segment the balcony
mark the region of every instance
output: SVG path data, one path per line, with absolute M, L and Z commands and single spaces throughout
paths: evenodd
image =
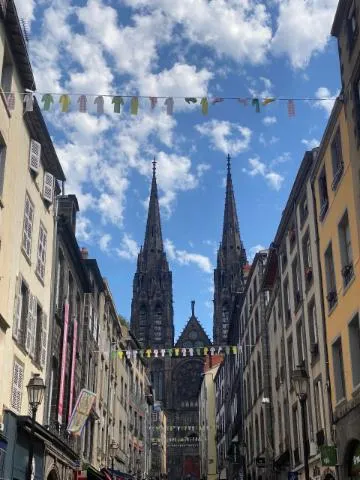
M 350 282 L 353 277 L 354 273 L 353 266 L 352 264 L 348 264 L 342 269 L 342 273 L 344 281 L 344 286 L 346 287 Z
M 336 305 L 337 301 L 337 293 L 334 289 L 334 291 L 330 291 L 327 296 L 328 306 L 329 310 L 330 310 Z

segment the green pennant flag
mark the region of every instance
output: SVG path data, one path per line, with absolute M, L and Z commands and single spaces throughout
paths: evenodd
M 256 113 L 259 113 L 260 111 L 260 103 L 258 98 L 254 98 L 253 100 L 252 98 L 252 105 L 255 106 Z

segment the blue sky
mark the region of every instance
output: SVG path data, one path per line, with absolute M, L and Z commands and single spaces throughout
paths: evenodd
M 108 278 L 119 312 L 129 319 L 133 278 L 139 246 L 143 243 L 153 155 L 157 156 L 163 235 L 173 276 L 175 334 L 180 334 L 190 314 L 190 300 L 195 299 L 197 316 L 211 337 L 212 331 L 212 288 L 217 246 L 221 237 L 225 187 L 226 153 L 232 154 L 232 170 L 241 234 L 249 258 L 258 248 L 267 247 L 272 240 L 293 181 L 305 150 L 316 146 L 319 142 L 340 84 L 336 41 L 329 36 L 337 0 L 105 0 L 16 0 L 20 16 L 28 22 L 30 34 L 29 47 L 39 94 L 50 92 L 73 94 L 70 112 L 60 114 L 57 95 L 52 110 L 44 114 L 67 178 L 66 193 L 77 193 L 81 210 L 78 220 L 78 237 L 80 245 L 89 248 L 90 257 L 97 259 L 103 275 Z M 202 115 L 199 105 L 189 106 L 182 100 L 175 100 L 173 116 L 167 115 L 161 99 L 154 111 L 150 110 L 148 98 L 141 100 L 138 116 L 130 115 L 129 100 L 120 115 L 112 113 L 111 98 L 105 98 L 105 113 L 97 117 L 93 103 L 97 94 L 190 97 L 290 97 L 331 98 L 327 101 L 296 102 L 296 117 L 289 119 L 285 102 L 272 103 L 257 113 L 251 105 L 245 107 L 234 99 L 210 105 L 208 116 Z M 78 93 L 88 94 L 88 113 L 77 112 Z

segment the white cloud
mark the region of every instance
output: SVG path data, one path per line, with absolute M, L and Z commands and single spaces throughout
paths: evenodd
M 330 31 L 338 0 L 276 0 L 279 6 L 279 14 L 277 20 L 277 28 L 271 44 L 272 52 L 276 55 L 287 54 L 291 63 L 294 68 L 305 68 L 313 55 L 324 50 L 330 35 Z
M 266 249 L 263 245 L 259 244 L 254 246 L 249 249 L 249 262 L 251 263 L 253 260 L 256 254 L 257 253 L 261 251 L 266 250 Z
M 137 258 L 139 251 L 139 247 L 136 241 L 127 233 L 125 233 L 122 239 L 120 244 L 120 248 L 116 248 L 115 250 L 118 256 L 121 258 L 129 260 L 134 260 Z
M 212 148 L 219 150 L 225 154 L 229 153 L 233 155 L 236 155 L 245 151 L 249 148 L 252 132 L 249 128 L 238 124 L 227 121 L 212 120 L 203 124 L 199 124 L 195 126 L 196 130 L 202 135 L 209 137 Z
M 317 91 L 315 93 L 315 97 L 320 100 L 314 102 L 315 107 L 325 110 L 326 116 L 329 116 L 331 112 L 337 96 L 339 95 L 340 91 L 338 90 L 335 95 L 332 95 L 330 91 L 327 87 L 319 87 Z
M 91 227 L 91 223 L 89 219 L 84 216 L 80 213 L 77 217 L 76 222 L 76 236 L 79 241 L 83 241 L 87 243 L 91 242 L 93 237 L 93 233 Z
M 262 121 L 264 125 L 269 126 L 277 123 L 277 118 L 274 116 L 265 116 Z
M 308 150 L 312 150 L 312 149 L 317 147 L 320 145 L 320 141 L 314 138 L 310 139 L 303 139 L 302 138 L 301 143 L 304 144 L 307 149 Z
M 254 177 L 259 175 L 263 177 L 271 188 L 277 191 L 280 189 L 284 180 L 284 177 L 278 173 L 277 173 L 272 170 L 264 163 L 260 161 L 259 157 L 249 158 L 249 162 L 250 168 L 248 169 L 243 169 L 244 173 L 246 173 L 251 176 Z
M 247 79 L 250 83 L 250 87 L 248 89 L 251 96 L 255 98 L 256 97 L 262 99 L 268 98 L 273 96 L 273 88 L 274 86 L 271 80 L 265 77 L 254 78 L 252 77 L 247 77 Z
M 30 26 L 31 20 L 33 20 L 33 14 L 35 7 L 35 0 L 16 0 L 15 3 L 19 18 L 23 18 L 25 20 L 26 24 Z
M 291 153 L 289 152 L 284 152 L 283 154 L 279 155 L 271 161 L 270 166 L 271 167 L 273 167 L 280 164 L 286 163 L 291 160 Z
M 181 265 L 188 265 L 193 264 L 206 273 L 213 273 L 213 268 L 209 258 L 201 254 L 189 252 L 185 250 L 178 250 L 172 241 L 167 238 L 164 242 L 165 249 L 170 260 L 174 261 Z
M 265 146 L 272 145 L 278 142 L 279 140 L 279 138 L 273 135 L 271 136 L 269 140 L 266 139 L 264 133 L 260 133 L 259 138 L 259 142 Z
M 109 251 L 109 246 L 112 239 L 111 235 L 109 234 L 104 234 L 100 237 L 99 242 L 99 246 L 102 252 L 107 252 Z
M 230 57 L 239 62 L 247 62 L 255 64 L 263 62 L 265 58 L 271 38 L 270 14 L 266 9 L 265 5 L 247 0 L 243 1 L 234 0 L 230 1 L 222 0 L 214 0 L 210 2 L 206 0 L 197 0 L 195 8 L 193 0 L 174 0 L 170 2 L 166 0 L 126 0 L 127 5 L 136 8 L 142 7 L 152 10 L 153 14 L 160 11 L 176 25 L 181 25 L 183 36 L 192 43 L 204 45 L 215 50 L 218 55 Z

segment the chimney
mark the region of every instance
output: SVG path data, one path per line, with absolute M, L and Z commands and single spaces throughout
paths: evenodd
M 81 255 L 84 260 L 87 260 L 88 258 L 88 249 L 84 247 L 83 246 L 80 250 Z
M 74 194 L 58 196 L 58 216 L 64 217 L 70 225 L 75 235 L 76 232 L 76 216 L 79 208 L 76 196 Z

